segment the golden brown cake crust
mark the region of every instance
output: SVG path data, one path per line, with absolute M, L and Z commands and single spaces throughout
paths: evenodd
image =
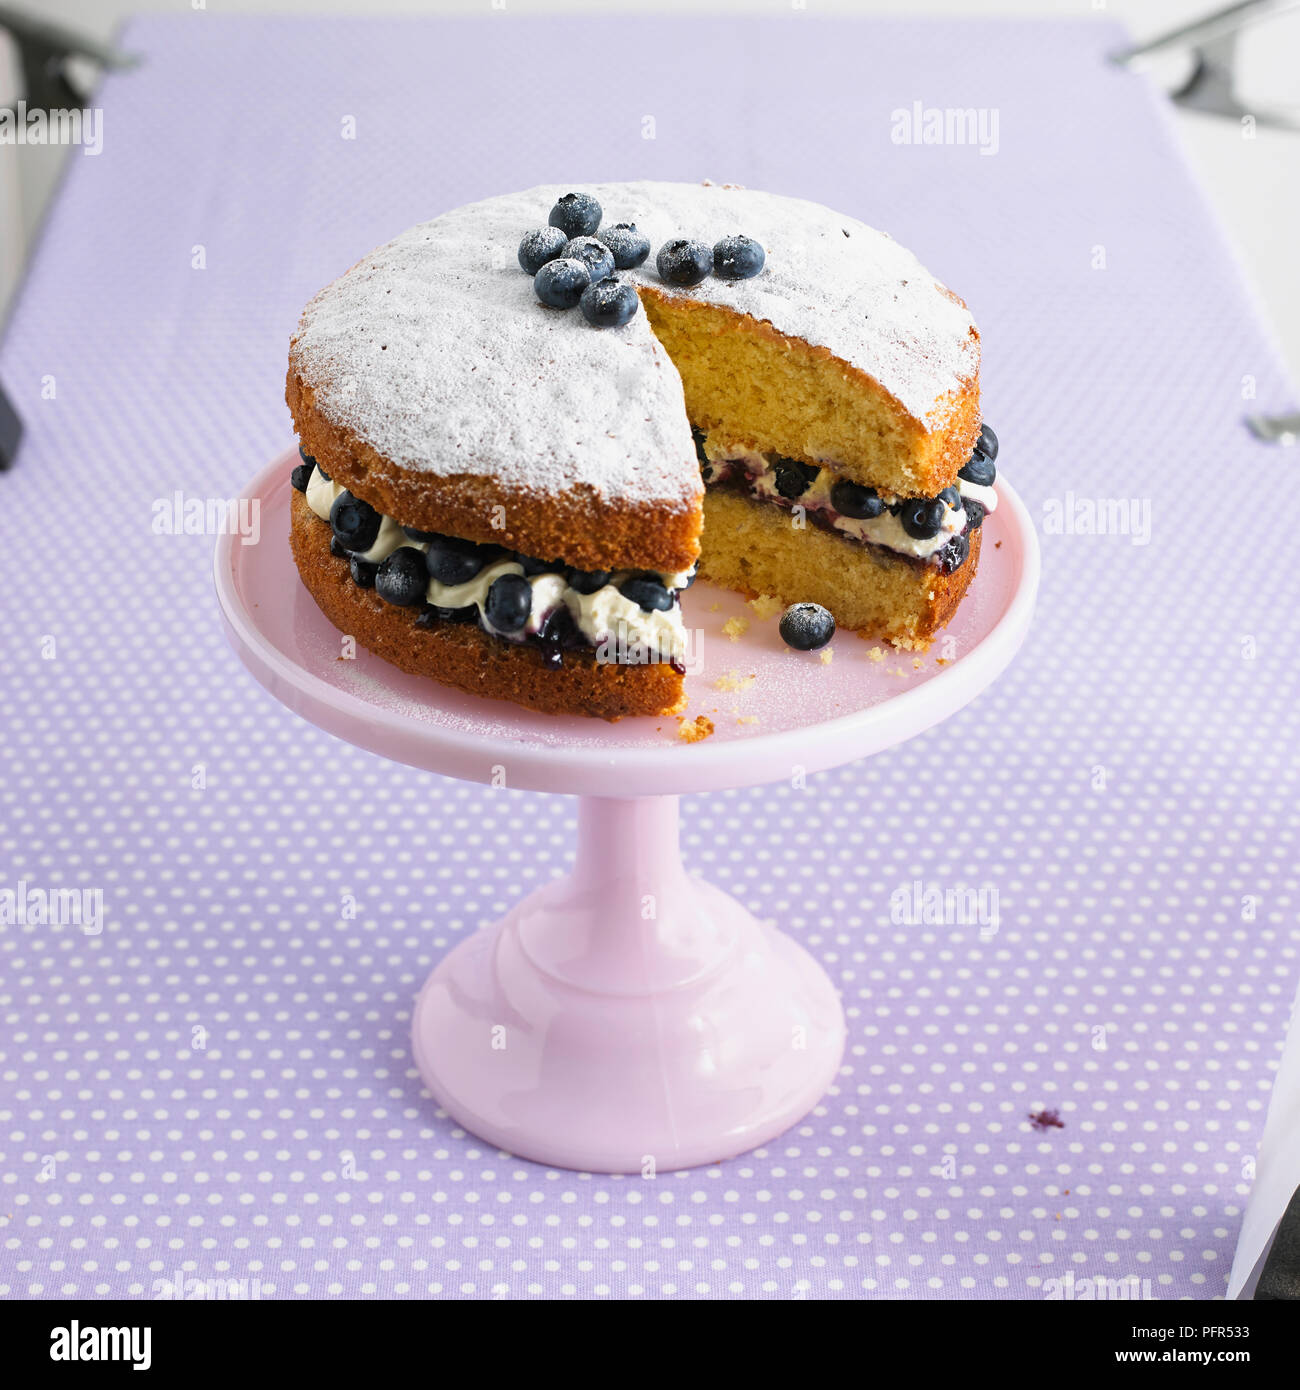
M 296 352 L 291 346 L 286 398 L 303 449 L 321 465 L 327 475 L 383 513 L 418 529 L 504 546 L 542 560 L 559 560 L 584 569 L 645 569 L 671 573 L 690 569 L 698 555 L 702 517 L 701 502 L 677 511 L 602 499 L 592 489 L 575 488 L 555 495 L 533 495 L 504 485 L 490 476 L 471 474 L 445 476 L 402 468 L 343 427 L 333 423 L 317 408 L 312 385 L 299 375 Z
M 303 582 L 322 611 L 339 630 L 354 637 L 359 644 L 409 673 L 425 676 L 476 695 L 508 700 L 546 713 L 597 716 L 611 721 L 627 715 L 669 715 L 684 705 L 682 676 L 666 664 L 621 665 L 597 662 L 594 652 L 565 652 L 561 669 L 546 669 L 537 646 L 509 643 L 468 624 L 441 624 L 426 628 L 416 626 L 417 609 L 389 605 L 374 592 L 352 582 L 348 560 L 331 554 L 331 528 L 312 513 L 302 493 L 292 494 L 291 541 L 294 557 Z

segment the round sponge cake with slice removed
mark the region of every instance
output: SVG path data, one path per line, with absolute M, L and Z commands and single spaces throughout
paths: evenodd
M 291 345 L 286 395 L 307 463 L 293 528 L 301 575 L 332 621 L 407 669 L 547 710 L 603 715 L 668 712 L 679 705 L 687 642 L 677 599 L 696 567 L 723 585 L 827 605 L 843 627 L 921 647 L 951 614 L 976 568 L 958 475 L 980 440 L 978 333 L 964 304 L 885 234 L 813 203 L 727 186 L 640 182 L 582 186 L 603 210 L 603 225 L 629 224 L 656 249 L 678 237 L 709 246 L 738 234 L 762 246 L 761 271 L 743 280 L 712 274 L 689 286 L 660 279 L 653 250 L 640 266 L 618 272 L 640 295 L 641 313 L 606 329 L 541 303 L 515 256 L 522 236 L 543 226 L 567 187 L 550 185 L 465 206 L 412 229 L 364 258 L 309 303 Z M 373 524 L 354 532 L 325 529 L 343 492 L 374 512 Z M 720 521 L 716 553 L 705 525 L 705 481 Z M 839 558 L 847 569 L 841 612 L 827 589 Z M 429 564 L 430 589 L 409 603 L 420 561 Z M 462 629 L 452 643 L 423 640 L 442 623 Z M 422 637 L 402 644 L 401 624 Z

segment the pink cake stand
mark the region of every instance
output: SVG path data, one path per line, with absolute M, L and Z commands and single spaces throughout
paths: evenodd
M 354 658 L 299 581 L 288 547 L 290 470 L 296 453 L 269 464 L 247 490 L 260 508 L 260 544 L 222 535 L 216 547 L 215 576 L 224 627 L 247 668 L 284 705 L 332 734 L 390 759 L 451 777 L 581 798 L 574 870 L 541 888 L 452 950 L 434 969 L 414 1005 L 413 1044 L 417 1066 L 432 1095 L 456 1122 L 505 1151 L 548 1164 L 597 1172 L 647 1172 L 715 1162 L 773 1139 L 812 1109 L 835 1078 L 846 1036 L 842 1008 L 830 978 L 802 947 L 684 868 L 678 845 L 678 795 L 801 777 L 881 751 L 937 723 L 971 700 L 1008 665 L 1029 624 L 1040 568 L 1035 533 L 1017 494 L 999 481 L 999 509 L 986 519 L 980 572 L 952 625 L 920 659 L 843 634 L 835 638 L 830 661 L 783 647 L 775 618 L 760 618 L 738 596 L 697 583 L 683 598 L 685 620 L 697 640 L 687 716 L 712 720 L 712 736 L 688 744 L 675 718 L 636 718 L 617 722 L 545 716 L 406 675 L 358 646 Z

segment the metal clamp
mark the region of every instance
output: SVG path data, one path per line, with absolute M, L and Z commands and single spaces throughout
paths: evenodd
M 83 58 L 105 69 L 121 69 L 133 66 L 139 61 L 136 56 L 123 53 L 91 37 L 40 18 L 14 6 L 0 4 L 0 30 L 8 30 L 17 45 L 23 74 L 23 95 L 27 109 L 50 111 L 81 107 L 86 104 L 89 93 L 80 89 L 68 70 L 69 59 Z
M 1111 55 L 1111 62 L 1125 66 L 1156 52 L 1174 49 L 1190 49 L 1195 66 L 1184 85 L 1170 94 L 1174 103 L 1187 109 L 1234 119 L 1252 118 L 1257 125 L 1300 131 L 1300 108 L 1245 106 L 1236 95 L 1236 65 L 1237 41 L 1243 29 L 1297 7 L 1300 0 L 1241 0 L 1225 8 L 1156 38 Z

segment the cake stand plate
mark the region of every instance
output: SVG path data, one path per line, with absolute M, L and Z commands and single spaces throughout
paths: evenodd
M 771 1140 L 811 1110 L 835 1078 L 844 1045 L 844 1017 L 832 981 L 805 951 L 721 891 L 685 873 L 678 846 L 678 795 L 797 778 L 880 751 L 930 727 L 970 701 L 1006 668 L 1028 628 L 1038 581 L 1038 547 L 1031 521 L 1012 488 L 998 480 L 999 507 L 985 521 L 979 573 L 958 613 L 927 654 L 915 657 L 843 633 L 825 654 L 791 652 L 780 642 L 775 617 L 760 618 L 739 596 L 697 582 L 682 599 L 693 642 L 686 681 L 689 731 L 704 737 L 686 741 L 678 718 L 633 718 L 616 722 L 543 715 L 407 675 L 345 638 L 321 613 L 299 580 L 288 544 L 291 468 L 298 455 L 290 451 L 270 464 L 245 492 L 261 519 L 256 543 L 231 533 L 217 538 L 214 575 L 224 628 L 246 667 L 286 707 L 336 736 L 393 760 L 461 779 L 581 797 L 575 867 L 454 948 L 433 971 L 414 1005 L 412 1046 L 421 1075 L 436 1101 L 465 1129 L 518 1156 L 585 1171 L 645 1173 L 717 1161 Z

